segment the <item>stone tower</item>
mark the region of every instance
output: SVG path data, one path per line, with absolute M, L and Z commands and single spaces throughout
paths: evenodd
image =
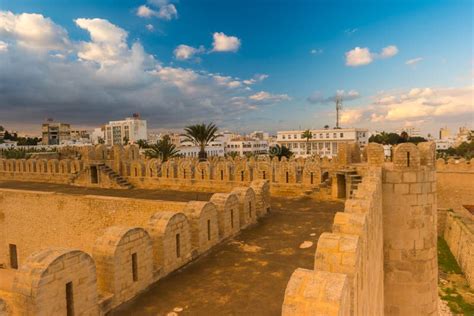
M 437 263 L 437 216 L 435 165 L 435 148 L 433 143 L 421 143 L 417 146 L 410 143 L 399 144 L 394 148 L 392 164 L 384 164 L 383 173 L 383 219 L 384 241 L 384 287 L 385 315 L 437 315 L 438 294 L 437 289 L 438 268 Z

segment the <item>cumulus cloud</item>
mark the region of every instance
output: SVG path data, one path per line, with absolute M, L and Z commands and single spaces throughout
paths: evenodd
M 311 49 L 310 52 L 312 55 L 315 55 L 323 53 L 323 49 L 319 48 L 313 48 L 315 49 Z
M 144 27 L 148 28 L 146 29 L 150 31 L 150 32 L 154 30 L 154 26 L 152 24 L 148 24 Z
M 8 49 L 8 44 L 6 42 L 0 41 L 0 53 L 2 52 L 6 52 Z
M 202 46 L 198 47 L 200 48 L 196 48 L 186 45 L 182 44 L 178 46 L 177 46 L 175 50 L 174 51 L 174 55 L 176 59 L 181 60 L 186 60 L 191 58 L 197 54 L 199 54 L 205 52 L 205 48 Z
M 215 32 L 213 35 L 213 51 L 216 52 L 237 52 L 240 47 L 241 43 L 240 39 L 234 36 L 228 36 L 222 32 Z
M 262 81 L 268 78 L 269 76 L 266 74 L 256 74 L 253 78 L 249 79 L 243 80 L 243 83 L 247 85 L 252 85 Z
M 334 103 L 336 99 L 336 97 L 340 97 L 343 101 L 349 101 L 354 100 L 360 98 L 360 93 L 356 90 L 351 90 L 347 91 L 343 90 L 337 90 L 335 94 L 331 96 L 327 97 L 322 96 L 324 95 L 319 91 L 316 91 L 310 96 L 307 99 L 308 102 L 314 104 L 321 104 Z
M 454 88 L 415 88 L 405 91 L 401 91 L 394 93 L 382 93 L 374 97 L 372 102 L 366 106 L 352 107 L 344 110 L 341 119 L 343 123 L 359 123 L 366 125 L 379 123 L 384 124 L 388 127 L 392 125 L 399 126 L 405 122 L 434 122 L 435 125 L 440 125 L 452 120 L 458 122 L 460 118 L 471 115 L 473 111 L 472 98 L 474 94 L 474 86 Z
M 379 56 L 381 58 L 389 58 L 395 56 L 398 52 L 398 48 L 395 46 L 393 44 L 382 49 L 382 51 Z
M 423 60 L 423 58 L 422 57 L 418 57 L 416 58 L 410 59 L 405 62 L 405 64 L 410 65 L 415 65 Z
M 377 58 L 381 59 L 390 58 L 398 54 L 398 48 L 394 45 L 389 45 L 391 46 L 384 47 L 379 54 L 373 53 L 367 48 L 356 47 L 353 49 L 345 53 L 346 59 L 346 65 L 349 66 L 356 67 L 366 65 L 371 63 Z
M 68 34 L 65 29 L 55 24 L 49 19 L 40 14 L 34 14 L 24 13 L 16 15 L 9 11 L 0 11 L 0 35 L 4 41 L 13 41 L 26 48 L 39 51 L 60 50 L 66 50 L 69 46 Z
M 174 4 L 172 4 L 167 1 L 162 0 L 158 1 L 150 0 L 148 2 L 150 6 L 145 4 L 138 7 L 136 12 L 137 16 L 145 18 L 150 18 L 154 17 L 165 20 L 170 20 L 178 17 L 178 12 Z
M 41 17 L 39 25 L 55 32 L 43 33 L 41 27 L 29 30 L 28 36 L 17 31 L 16 24 L 20 16 L 0 11 L 1 17 L 8 16 L 8 27 L 2 22 L 2 40 L 8 47 L 1 52 L 0 72 L 2 89 L 0 89 L 0 117 L 12 123 L 37 126 L 43 117 L 52 117 L 74 124 L 97 126 L 110 120 L 122 118 L 138 111 L 149 120 L 151 126 L 155 123 L 165 127 L 187 124 L 191 122 L 211 119 L 219 123 L 225 122 L 256 108 L 260 105 L 275 102 L 284 99 L 283 95 L 267 95 L 266 102 L 259 103 L 249 98 L 251 93 L 244 89 L 245 85 L 239 78 L 166 65 L 147 53 L 139 42 L 128 43 L 126 30 L 103 19 L 90 19 L 80 18 L 75 21 L 77 27 L 87 31 L 90 39 L 81 41 L 75 41 L 69 38 L 64 29 L 45 17 Z M 38 55 L 38 47 L 45 52 Z

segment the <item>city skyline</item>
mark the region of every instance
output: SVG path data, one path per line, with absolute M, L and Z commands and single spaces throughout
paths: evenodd
M 188 124 L 212 120 L 222 128 L 244 133 L 254 130 L 271 131 L 335 126 L 334 95 L 341 94 L 344 105 L 341 120 L 344 127 L 366 127 L 372 130 L 396 130 L 405 125 L 417 126 L 424 133 L 435 135 L 440 127 L 447 126 L 453 131 L 463 125 L 473 128 L 473 84 L 472 26 L 469 22 L 473 4 L 467 1 L 373 2 L 369 1 L 329 3 L 325 2 L 241 2 L 144 0 L 140 1 L 79 1 L 66 5 L 59 1 L 20 1 L 0 3 L 0 123 L 9 129 L 33 133 L 48 116 L 81 128 L 93 128 L 139 111 L 150 124 L 150 130 L 179 129 Z

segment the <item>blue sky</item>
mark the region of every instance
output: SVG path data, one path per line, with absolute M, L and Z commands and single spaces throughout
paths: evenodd
M 137 111 L 147 118 L 151 127 L 158 129 L 174 129 L 190 123 L 213 120 L 223 128 L 245 132 L 257 129 L 271 130 L 316 127 L 334 124 L 334 94 L 342 94 L 345 110 L 342 117 L 344 125 L 390 130 L 406 125 L 418 125 L 423 131 L 433 133 L 441 126 L 473 125 L 473 6 L 472 1 L 197 1 L 136 0 L 130 1 L 52 1 L 0 0 L 0 40 L 4 48 L 0 56 L 0 115 L 2 124 L 33 131 L 46 116 L 81 126 L 92 127 Z M 122 34 L 117 41 L 94 40 L 94 35 L 112 36 Z M 186 45 L 186 53 L 193 49 L 193 54 L 178 56 L 176 50 L 179 45 Z M 48 38 L 35 36 L 51 26 L 53 30 Z M 68 45 L 51 45 L 59 39 Z M 220 34 L 220 42 L 214 38 L 215 34 Z M 25 34 L 24 24 L 31 34 Z M 215 49 L 217 41 L 223 46 Z

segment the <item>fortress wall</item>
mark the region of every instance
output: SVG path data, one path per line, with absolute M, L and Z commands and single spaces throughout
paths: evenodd
M 41 192 L 18 190 L 0 189 L 0 264 L 9 267 L 9 245 L 14 244 L 17 248 L 20 265 L 27 256 L 37 250 L 52 246 L 75 248 L 91 253 L 96 239 L 103 234 L 107 227 L 114 226 L 131 226 L 146 227 L 154 213 L 167 211 L 178 212 L 184 212 L 188 206 L 188 202 L 180 202 L 157 200 L 133 199 L 116 197 L 72 195 L 50 192 Z M 254 189 L 246 188 L 251 196 L 245 200 L 245 206 L 238 200 L 239 205 L 235 211 L 235 216 L 239 217 L 239 209 L 249 209 L 248 199 L 252 199 L 253 215 L 253 222 L 257 215 Z M 215 208 L 212 222 L 213 228 L 211 232 L 219 240 L 217 225 L 217 212 L 231 213 L 229 209 L 233 204 L 217 209 L 212 202 L 210 207 Z M 235 229 L 241 229 L 242 225 Z
M 461 209 L 463 205 L 474 205 L 474 159 L 469 162 L 462 159 L 457 161 L 449 160 L 446 162 L 442 159 L 438 159 L 436 163 L 437 173 L 437 191 L 438 207 L 442 208 Z
M 438 210 L 438 216 L 445 222 L 444 226 L 439 227 L 440 231 L 438 232 L 446 241 L 457 262 L 464 273 L 471 288 L 474 288 L 474 216 L 466 212 Z
M 286 290 L 282 315 L 306 315 L 310 314 L 339 315 L 383 315 L 384 297 L 382 210 L 381 198 L 382 196 L 381 167 L 375 166 L 369 169 L 353 200 L 347 200 L 344 212 L 338 212 L 335 216 L 332 233 L 322 233 L 319 239 L 315 256 L 314 270 L 297 269 L 291 277 Z

